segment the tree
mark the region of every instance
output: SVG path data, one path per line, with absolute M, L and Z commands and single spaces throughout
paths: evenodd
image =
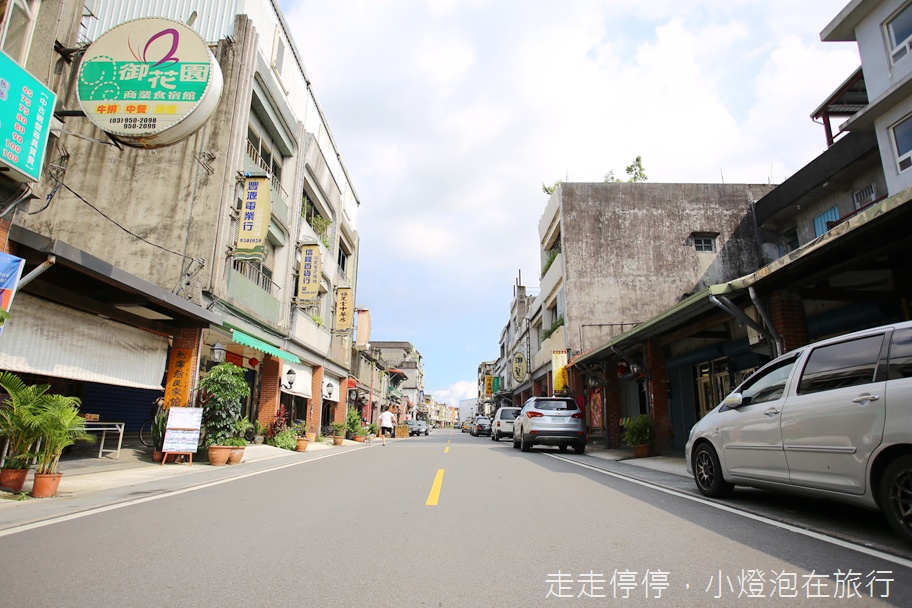
M 627 182 L 630 183 L 644 182 L 648 179 L 645 172 L 641 157 L 639 155 L 635 158 L 634 162 L 626 167 L 626 172 L 628 176 Z M 623 180 L 615 179 L 613 170 L 610 170 L 604 177 L 604 182 L 612 182 L 619 183 Z
M 561 184 L 560 180 L 556 180 L 552 186 L 548 186 L 542 183 L 542 189 L 544 193 L 550 196 L 554 192 L 555 188 Z

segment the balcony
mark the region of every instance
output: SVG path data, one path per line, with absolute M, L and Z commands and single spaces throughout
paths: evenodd
M 296 308 L 293 314 L 291 334 L 294 339 L 316 352 L 326 356 L 330 355 L 332 337 L 329 328 L 319 325 L 313 320 L 308 312 Z
M 532 371 L 536 370 L 547 364 L 550 365 L 552 357 L 552 351 L 557 350 L 566 350 L 565 333 L 565 326 L 561 326 L 553 332 L 549 338 L 543 341 L 539 350 L 532 355 Z
M 228 262 L 229 267 L 226 272 L 227 280 L 227 292 L 230 300 L 259 315 L 262 319 L 274 324 L 278 323 L 281 317 L 279 299 L 280 287 L 255 266 L 247 262 L 230 258 Z
M 556 295 L 562 283 L 563 273 L 563 254 L 559 253 L 555 258 L 540 282 L 540 296 L 545 305 L 549 304 Z
M 290 219 L 289 214 L 288 195 L 281 183 L 280 179 L 271 173 L 271 168 L 266 161 L 262 158 L 254 147 L 251 142 L 247 141 L 246 150 L 248 158 L 244 166 L 245 171 L 250 172 L 258 169 L 266 172 L 269 180 L 272 197 L 272 211 L 284 224 L 288 224 Z

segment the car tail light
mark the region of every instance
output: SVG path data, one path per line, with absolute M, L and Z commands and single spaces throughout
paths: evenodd
M 531 411 L 526 414 L 529 418 L 541 417 L 545 416 L 542 413 L 533 411 Z
M 583 418 L 584 416 L 582 412 L 578 412 L 571 415 L 572 418 Z

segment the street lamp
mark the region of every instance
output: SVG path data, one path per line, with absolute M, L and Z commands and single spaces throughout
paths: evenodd
M 286 373 L 285 378 L 285 382 L 282 387 L 286 389 L 291 389 L 294 384 L 296 377 L 296 373 L 293 368 L 289 368 Z
M 217 341 L 211 348 L 210 352 L 210 356 L 211 360 L 215 363 L 222 363 L 225 359 L 226 351 L 225 347 L 221 343 Z

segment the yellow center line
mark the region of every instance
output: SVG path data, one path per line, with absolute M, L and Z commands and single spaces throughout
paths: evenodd
M 431 490 L 426 503 L 426 506 L 436 506 L 438 502 L 444 474 L 444 469 L 439 469 L 436 474 Z

